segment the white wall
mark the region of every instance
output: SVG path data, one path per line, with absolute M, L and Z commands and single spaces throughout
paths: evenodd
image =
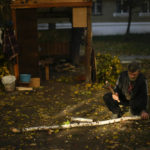
M 92 23 L 92 28 L 93 36 L 106 35 L 112 35 L 125 34 L 127 29 L 127 23 L 123 22 L 116 23 L 110 22 L 106 23 Z M 131 24 L 130 33 L 150 33 L 150 22 L 132 22 Z
M 101 23 L 97 22 L 99 23 L 92 23 L 92 31 L 93 36 L 106 35 L 118 35 L 125 34 L 127 29 L 127 22 L 109 22 Z M 132 22 L 131 25 L 130 29 L 130 33 L 150 33 L 150 22 Z M 70 23 L 56 23 L 56 29 L 68 29 L 72 28 L 72 24 Z M 38 30 L 47 30 L 48 28 L 48 24 L 44 23 L 45 24 L 38 24 Z

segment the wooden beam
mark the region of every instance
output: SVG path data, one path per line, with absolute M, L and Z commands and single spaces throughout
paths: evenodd
M 42 13 L 44 12 L 39 12 L 38 14 L 38 18 L 71 18 L 72 16 L 72 12 L 62 12 L 64 13 L 60 12 L 46 12 Z
M 18 9 L 31 8 L 43 8 L 58 7 L 90 7 L 92 6 L 92 2 L 69 2 L 61 3 L 63 2 L 57 3 L 59 2 L 55 3 L 57 2 L 51 2 L 47 3 L 32 3 L 34 4 L 27 3 L 23 4 L 19 3 L 21 4 L 17 3 L 15 5 L 15 3 L 13 4 L 12 2 L 11 7 L 12 9 L 16 9 L 20 8 Z
M 85 68 L 86 78 L 86 82 L 90 82 L 91 80 L 91 57 L 92 43 L 92 34 L 91 19 L 91 7 L 88 7 L 87 10 L 87 36 L 86 34 L 87 38 L 86 36 L 87 40 L 86 48 L 85 57 Z
M 27 4 L 32 3 L 32 4 L 35 3 L 51 3 L 49 2 L 58 3 L 62 2 L 60 3 L 74 2 L 88 2 L 92 0 L 14 0 L 11 2 L 16 4 L 17 3 L 24 3 L 22 4 L 27 3 L 29 3 Z

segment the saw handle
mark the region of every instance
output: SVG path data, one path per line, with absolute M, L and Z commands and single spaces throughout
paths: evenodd
M 108 81 L 106 81 L 106 85 L 112 94 L 114 95 L 115 93 L 114 89 L 112 88 Z M 116 101 L 120 102 L 119 98 L 117 101 L 116 99 Z

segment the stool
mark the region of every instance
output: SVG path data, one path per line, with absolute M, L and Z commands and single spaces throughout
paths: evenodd
M 50 76 L 49 67 L 50 64 L 53 64 L 53 58 L 48 58 L 44 60 L 40 60 L 40 63 L 43 67 L 44 65 L 45 71 L 45 79 L 48 80 L 49 80 L 50 77 L 48 76 Z

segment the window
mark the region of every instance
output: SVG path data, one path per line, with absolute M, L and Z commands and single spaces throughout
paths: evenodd
M 92 10 L 92 14 L 95 15 L 101 15 L 102 13 L 102 0 L 95 0 L 93 3 Z
M 127 0 L 116 0 L 116 11 L 117 12 L 113 13 L 113 16 L 128 16 L 128 5 L 126 5 Z
M 150 12 L 150 0 L 144 0 L 142 6 L 141 10 L 142 8 L 142 12 L 146 13 L 149 12 Z
M 143 2 L 141 6 L 141 13 L 140 11 L 139 16 L 150 16 L 150 0 L 143 0 Z

